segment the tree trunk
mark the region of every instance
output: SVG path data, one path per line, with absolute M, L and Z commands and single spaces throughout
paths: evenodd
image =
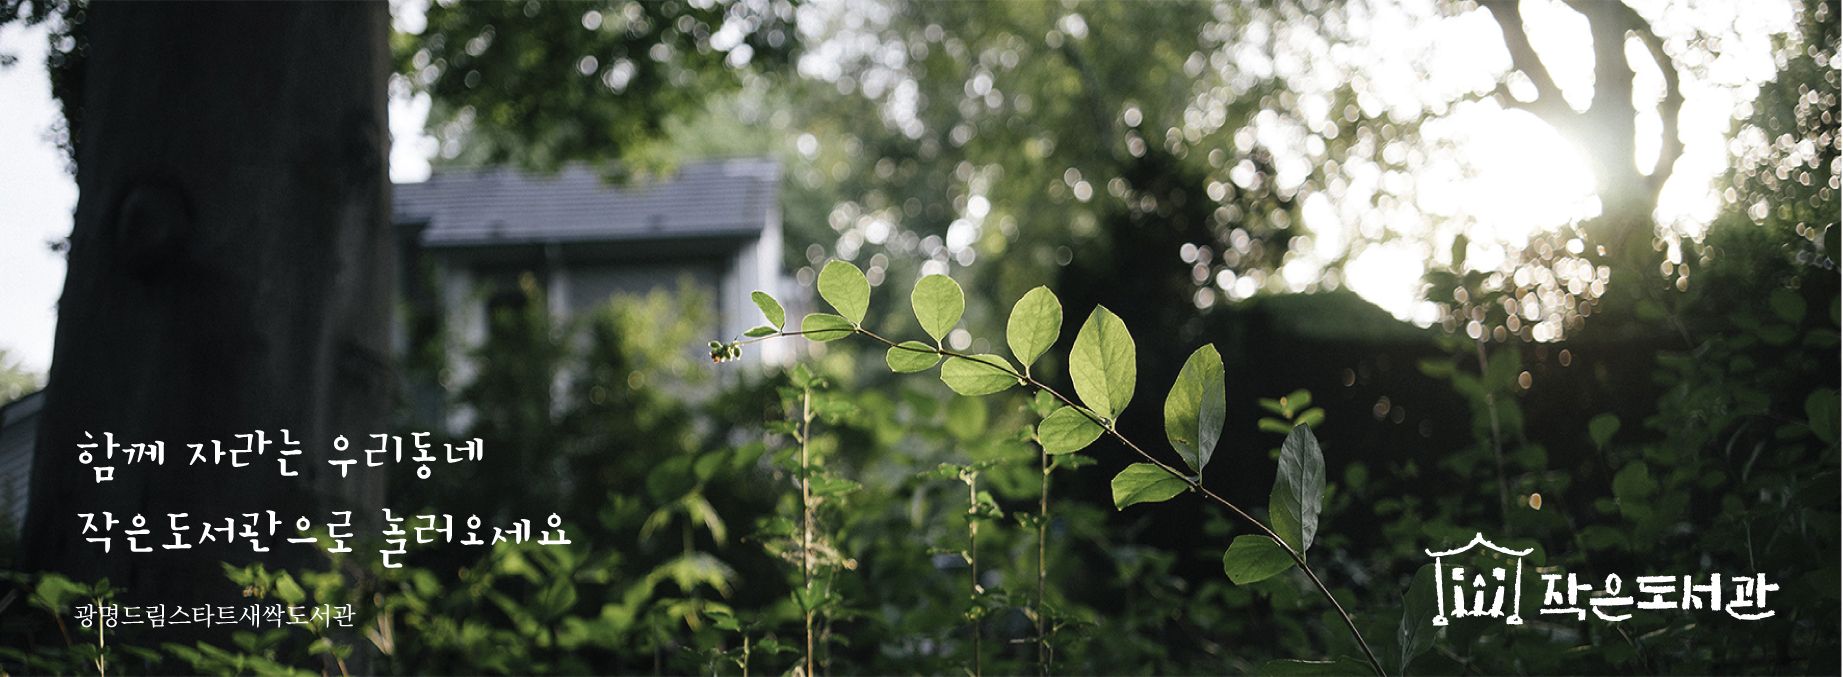
M 1527 103 L 1511 97 L 1507 83 L 1499 85 L 1500 100 L 1507 105 L 1527 110 L 1547 121 L 1578 147 L 1593 169 L 1603 213 L 1585 224 L 1591 242 L 1608 249 L 1603 259 L 1628 265 L 1648 260 L 1655 210 L 1662 190 L 1684 148 L 1678 135 L 1678 115 L 1683 104 L 1678 71 L 1662 42 L 1645 19 L 1621 0 L 1568 0 L 1568 5 L 1589 20 L 1595 63 L 1594 95 L 1586 111 L 1573 111 L 1529 41 L 1520 13 L 1520 0 L 1481 0 L 1501 28 L 1515 69 L 1524 73 L 1535 87 L 1536 97 Z M 1641 171 L 1635 158 L 1638 110 L 1633 101 L 1634 66 L 1626 59 L 1625 44 L 1628 33 L 1640 39 L 1664 78 L 1665 94 L 1657 109 L 1662 121 L 1659 156 L 1654 165 Z
M 80 193 L 23 538 L 25 570 L 59 572 L 87 582 L 107 577 L 132 605 L 247 605 L 218 563 L 326 566 L 314 545 L 289 544 L 297 516 L 323 527 L 334 510 L 354 510 L 355 535 L 375 535 L 383 476 L 358 467 L 344 479 L 328 459 L 360 457 L 370 433 L 386 431 L 393 383 L 388 350 L 391 274 L 386 107 L 389 16 L 384 2 L 343 3 L 91 3 L 77 166 Z M 230 462 L 191 464 L 191 444 L 241 446 L 235 435 L 263 431 L 277 441 L 285 428 L 303 454 L 286 458 L 292 477 L 281 477 L 280 443 L 232 468 Z M 134 462 L 98 447 L 86 467 L 76 446 L 107 433 L 120 443 L 165 441 L 165 463 Z M 259 513 L 258 537 L 200 543 L 203 525 L 250 522 L 244 513 Z M 84 533 L 81 514 L 107 512 L 122 522 L 107 533 Z M 152 532 L 135 540 L 149 552 L 131 552 L 125 533 L 138 515 Z M 192 549 L 165 549 L 175 538 L 169 515 L 181 513 L 179 539 Z M 113 481 L 96 481 L 99 466 L 115 466 Z M 159 639 L 182 638 L 189 631 L 174 626 Z M 352 446 L 335 453 L 333 439 L 343 434 Z M 86 538 L 113 536 L 109 549 Z M 282 524 L 269 534 L 269 510 Z

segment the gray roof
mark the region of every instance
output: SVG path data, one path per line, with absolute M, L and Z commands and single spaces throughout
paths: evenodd
M 782 168 L 778 160 L 756 158 L 689 162 L 669 176 L 623 186 L 609 184 L 593 169 L 576 165 L 547 176 L 509 168 L 438 169 L 426 182 L 395 185 L 393 217 L 396 222 L 427 222 L 422 238 L 424 246 L 447 247 L 544 242 L 608 242 L 679 238 L 760 236 L 777 201 Z

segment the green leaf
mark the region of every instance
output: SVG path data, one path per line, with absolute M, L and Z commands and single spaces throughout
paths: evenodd
M 1296 412 L 1300 412 L 1309 407 L 1312 401 L 1312 397 L 1309 391 L 1304 389 L 1299 389 L 1280 399 L 1284 409 L 1283 415 L 1292 418 Z
M 1257 423 L 1258 429 L 1264 432 L 1271 432 L 1284 435 L 1290 433 L 1292 428 L 1283 420 L 1272 418 L 1262 418 Z
M 822 297 L 845 318 L 855 325 L 862 322 L 867 312 L 870 288 L 867 280 L 860 269 L 845 261 L 833 260 L 824 267 L 817 279 L 817 288 Z
M 785 321 L 785 313 L 781 305 L 772 297 L 763 291 L 754 291 L 751 295 L 752 300 L 761 310 L 768 321 L 777 329 L 783 328 Z
M 1165 402 L 1165 430 L 1169 442 L 1193 472 L 1200 474 L 1209 462 L 1222 433 L 1226 409 L 1223 363 L 1219 353 L 1213 345 L 1207 344 L 1194 351 L 1182 368 Z
M 1313 428 L 1317 427 L 1324 421 L 1326 414 L 1322 408 L 1313 408 L 1299 414 L 1296 420 L 1300 424 Z
M 1417 571 L 1407 592 L 1403 598 L 1403 615 L 1397 632 L 1400 662 L 1396 674 L 1407 675 L 1409 662 L 1432 647 L 1437 631 L 1432 619 L 1438 614 L 1438 603 L 1434 588 L 1438 583 L 1434 577 L 1435 572 L 1432 565 L 1425 565 Z
M 1815 390 L 1806 398 L 1805 405 L 1808 424 L 1814 434 L 1822 441 L 1834 445 L 1838 441 L 1839 423 L 1839 397 L 1837 391 L 1829 388 L 1820 388 Z
M 277 597 L 291 605 L 300 605 L 306 597 L 306 593 L 289 573 L 283 572 L 276 578 L 274 591 Z
M 1297 552 L 1304 552 L 1300 527 L 1296 519 L 1280 503 L 1280 492 L 1275 492 L 1270 495 L 1269 512 L 1269 525 L 1285 544 L 1289 546 Z
M 1016 358 L 1027 367 L 1045 352 L 1059 338 L 1063 317 L 1063 311 L 1057 296 L 1046 287 L 1040 286 L 1029 291 L 1014 305 L 1007 324 L 1007 340 L 1010 348 Z
M 1127 467 L 1112 480 L 1112 491 L 1117 510 L 1137 503 L 1165 501 L 1183 492 L 1190 485 L 1156 465 L 1139 463 Z
M 1106 419 L 1115 419 L 1131 401 L 1136 381 L 1136 351 L 1133 339 L 1122 321 L 1106 308 L 1097 306 L 1079 332 L 1071 354 L 1071 378 L 1078 395 L 1091 410 Z
M 858 482 L 847 479 L 827 476 L 815 477 L 811 491 L 814 496 L 830 496 L 848 493 L 858 490 L 861 486 Z
M 1317 440 L 1307 426 L 1299 425 L 1291 431 L 1282 446 L 1278 471 L 1270 503 L 1298 526 L 1300 541 L 1296 549 L 1303 554 L 1311 545 L 1316 533 L 1325 489 L 1324 462 Z
M 972 396 L 989 394 L 1002 391 L 1018 384 L 1018 379 L 1010 370 L 1009 364 L 1000 356 L 983 354 L 966 357 L 951 357 L 942 365 L 941 378 L 952 389 L 959 394 Z
M 919 279 L 912 292 L 911 299 L 913 310 L 924 331 L 939 343 L 960 319 L 964 310 L 964 294 L 959 284 L 945 275 L 929 275 Z
M 1633 461 L 1620 470 L 1614 477 L 1612 488 L 1614 496 L 1620 499 L 1629 500 L 1647 497 L 1654 493 L 1658 487 L 1656 480 L 1652 478 L 1647 465 L 1642 461 Z
M 1236 537 L 1225 553 L 1223 559 L 1224 572 L 1237 586 L 1261 581 L 1290 568 L 1296 563 L 1281 545 L 1267 536 L 1250 534 Z
M 1619 418 L 1611 413 L 1603 413 L 1590 420 L 1588 425 L 1590 437 L 1597 448 L 1604 449 L 1619 429 L 1621 425 Z
M 1333 661 L 1312 661 L 1284 659 L 1270 661 L 1262 666 L 1259 674 L 1265 677 L 1372 677 L 1377 673 L 1367 662 L 1354 658 L 1345 656 Z
M 1269 398 L 1260 398 L 1257 403 L 1263 408 L 1273 414 L 1281 416 L 1285 416 L 1285 409 L 1280 400 Z
M 1103 432 L 1102 428 L 1076 409 L 1072 407 L 1063 407 L 1055 411 L 1040 424 L 1038 430 L 1038 438 L 1045 452 L 1052 455 L 1068 453 L 1081 450 L 1094 442 Z
M 809 314 L 802 321 L 801 329 L 804 335 L 813 340 L 825 342 L 840 339 L 850 335 L 855 331 L 853 324 L 844 317 L 828 314 Z
M 886 362 L 892 371 L 900 373 L 912 373 L 926 370 L 932 367 L 940 361 L 941 357 L 934 348 L 918 341 L 906 341 L 889 349 L 886 354 Z
M 1803 319 L 1807 309 L 1806 301 L 1795 291 L 1783 288 L 1774 291 L 1768 299 L 1775 314 L 1784 321 L 1795 325 Z
M 778 330 L 776 327 L 763 325 L 752 328 L 743 333 L 745 337 L 756 338 L 774 335 Z
M 1449 359 L 1434 359 L 1430 358 L 1419 361 L 1417 366 L 1421 373 L 1431 378 L 1442 379 L 1450 378 L 1456 371 L 1456 365 Z
M 948 403 L 944 427 L 951 436 L 962 441 L 971 441 L 986 434 L 989 415 L 985 401 L 969 397 L 955 397 Z

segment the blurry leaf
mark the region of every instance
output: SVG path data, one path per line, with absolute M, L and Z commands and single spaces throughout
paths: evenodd
M 1590 420 L 1588 425 L 1590 437 L 1597 448 L 1604 449 L 1620 428 L 1621 424 L 1619 418 L 1611 413 L 1603 413 Z
M 1014 306 L 1007 322 L 1007 341 L 1015 357 L 1027 367 L 1032 363 L 1056 341 L 1059 336 L 1063 318 L 1063 311 L 1058 299 L 1047 287 L 1039 286 L 1026 293 Z
M 1629 540 L 1623 531 L 1604 525 L 1590 525 L 1581 530 L 1578 537 L 1583 547 L 1589 550 L 1605 550 L 1615 548 L 1630 550 Z
M 692 459 L 688 456 L 675 456 L 655 466 L 649 471 L 646 481 L 649 493 L 658 502 L 663 503 L 679 498 L 695 485 L 691 467 Z
M 985 403 L 981 400 L 968 397 L 955 397 L 948 403 L 945 426 L 949 434 L 962 441 L 968 441 L 978 438 L 986 433 L 987 427 L 988 413 Z
M 855 331 L 851 322 L 845 318 L 840 316 L 827 314 L 809 314 L 802 321 L 801 330 L 808 338 L 819 341 L 833 341 L 850 335 Z
M 1806 399 L 1805 406 L 1808 423 L 1813 433 L 1821 440 L 1829 444 L 1834 444 L 1838 441 L 1839 425 L 1839 396 L 1837 391 L 1829 388 L 1820 388 L 1813 391 Z
M 278 598 L 292 606 L 301 604 L 306 599 L 306 592 L 302 589 L 291 575 L 283 571 L 277 578 L 275 582 L 274 592 Z
M 1315 428 L 1323 422 L 1326 416 L 1325 411 L 1321 408 L 1313 408 L 1299 414 L 1297 421 L 1300 425 L 1305 425 L 1311 428 Z
M 1769 299 L 1772 310 L 1778 317 L 1788 323 L 1795 325 L 1801 322 L 1807 310 L 1807 305 L 1803 297 L 1793 290 L 1781 288 L 1774 291 Z
M 1144 502 L 1161 502 L 1181 494 L 1189 484 L 1154 464 L 1138 463 L 1127 467 L 1112 480 L 1112 493 L 1117 509 Z
M 1367 662 L 1352 657 L 1341 657 L 1334 661 L 1310 661 L 1286 659 L 1270 661 L 1262 666 L 1259 674 L 1263 676 L 1284 677 L 1294 676 L 1365 677 L 1375 676 L 1376 672 Z
M 897 346 L 889 348 L 886 354 L 886 362 L 892 371 L 899 373 L 912 373 L 927 370 L 939 362 L 941 357 L 934 348 L 918 341 L 905 341 Z
M 1421 373 L 1431 378 L 1444 379 L 1451 377 L 1456 370 L 1456 366 L 1450 359 L 1436 359 L 1430 358 L 1419 361 L 1418 366 Z
M 1312 399 L 1310 392 L 1304 389 L 1298 389 L 1281 399 L 1284 410 L 1283 415 L 1292 418 L 1295 414 L 1310 406 Z
M 1759 328 L 1757 333 L 1762 341 L 1773 346 L 1784 346 L 1792 342 L 1797 336 L 1796 332 L 1792 327 L 1776 323 Z
M 718 470 L 729 462 L 729 454 L 728 450 L 719 449 L 699 456 L 694 463 L 694 474 L 700 482 L 706 482 L 714 478 Z
M 1424 565 L 1416 572 L 1409 589 L 1403 597 L 1403 614 L 1397 633 L 1400 656 L 1400 663 L 1396 670 L 1397 674 L 1406 675 L 1409 663 L 1432 646 L 1437 630 L 1432 621 L 1439 611 L 1435 591 L 1438 582 L 1434 577 L 1435 572 L 1432 565 Z
M 1272 418 L 1262 418 L 1257 423 L 1258 429 L 1265 432 L 1270 432 L 1284 435 L 1291 433 L 1292 427 L 1283 420 Z
M 1200 474 L 1209 461 L 1221 436 L 1226 411 L 1223 363 L 1214 345 L 1206 344 L 1195 351 L 1187 360 L 1168 395 L 1164 408 L 1166 438 L 1194 473 Z
M 752 328 L 743 333 L 745 337 L 754 338 L 769 336 L 776 334 L 778 330 L 774 327 L 764 325 Z
M 777 329 L 783 328 L 785 323 L 785 313 L 781 305 L 772 296 L 760 291 L 756 291 L 751 294 L 752 300 L 761 310 L 768 321 Z
M 1636 306 L 1634 311 L 1638 318 L 1649 322 L 1653 322 L 1663 319 L 1666 313 L 1663 307 L 1652 301 L 1648 300 L 1641 300 Z
M 1074 407 L 1063 407 L 1055 411 L 1040 424 L 1038 430 L 1038 438 L 1045 452 L 1049 454 L 1063 454 L 1081 450 L 1091 444 L 1103 433 L 1103 429 Z
M 1651 476 L 1647 465 L 1642 461 L 1633 461 L 1620 470 L 1614 477 L 1612 489 L 1615 497 L 1624 500 L 1637 499 L 1647 497 L 1654 493 L 1659 486 Z
M 924 479 L 958 479 L 962 472 L 966 470 L 965 466 L 954 464 L 942 463 L 934 469 L 918 473 L 917 477 Z
M 833 496 L 852 492 L 862 487 L 859 483 L 848 479 L 826 476 L 820 476 L 813 479 L 812 493 L 816 496 Z
M 1279 466 L 1270 504 L 1278 507 L 1290 520 L 1298 525 L 1300 542 L 1297 549 L 1302 554 L 1310 547 L 1315 537 L 1325 489 L 1324 462 L 1317 440 L 1308 427 L 1301 425 L 1293 429 L 1283 444 L 1279 461 Z
M 913 310 L 924 331 L 939 343 L 960 319 L 965 305 L 963 292 L 959 284 L 945 275 L 929 275 L 919 279 L 912 292 L 911 299 Z
M 1285 416 L 1284 407 L 1280 400 L 1269 398 L 1261 398 L 1257 401 L 1261 407 L 1271 413 L 1280 416 Z
M 1264 535 L 1249 534 L 1236 537 L 1223 556 L 1224 572 L 1234 584 L 1242 585 L 1261 581 L 1291 568 L 1295 563 L 1285 549 L 1272 539 Z
M 1009 372 L 1009 365 L 1000 357 L 993 355 L 975 355 L 968 357 L 951 357 L 942 365 L 941 378 L 949 387 L 959 394 L 973 396 L 990 394 L 1004 390 L 1018 384 L 1018 378 Z
M 817 288 L 822 297 L 847 320 L 854 325 L 862 322 L 867 312 L 870 289 L 868 282 L 861 270 L 846 261 L 833 260 L 824 267 L 817 279 Z
M 1487 388 L 1494 391 L 1510 389 L 1515 382 L 1518 374 L 1521 370 L 1520 355 L 1516 349 L 1507 347 L 1498 350 L 1491 354 L 1486 371 L 1483 376 L 1484 384 Z
M 1136 351 L 1133 339 L 1122 321 L 1105 307 L 1097 306 L 1079 332 L 1071 354 L 1071 379 L 1079 396 L 1090 409 L 1105 419 L 1116 419 L 1131 400 L 1136 382 Z

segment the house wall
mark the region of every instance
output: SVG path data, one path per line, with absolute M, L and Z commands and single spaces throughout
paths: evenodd
M 33 456 L 39 411 L 42 406 L 44 393 L 39 391 L 7 405 L 0 416 L 0 519 L 5 519 L 15 528 L 23 524 L 33 463 Z

